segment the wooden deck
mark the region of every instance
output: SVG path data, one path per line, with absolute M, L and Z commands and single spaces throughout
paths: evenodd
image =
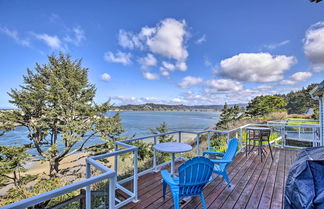
M 283 208 L 283 199 L 285 180 L 290 167 L 296 156 L 299 151 L 295 150 L 274 148 L 273 151 L 274 159 L 268 154 L 261 164 L 260 156 L 255 153 L 251 153 L 247 158 L 244 153 L 239 153 L 235 159 L 228 168 L 229 177 L 231 181 L 232 186 L 228 187 L 223 179 L 219 176 L 215 175 L 216 179 L 207 185 L 204 191 L 205 199 L 208 207 L 213 209 L 220 208 L 228 209 L 233 208 L 246 208 L 250 209 L 257 208 L 263 209 L 272 208 L 276 209 Z M 173 208 L 173 200 L 171 195 L 168 190 L 166 200 L 162 199 L 162 186 L 160 172 L 156 173 L 150 173 L 139 178 L 139 197 L 140 201 L 136 203 L 131 203 L 122 208 Z M 195 197 L 188 201 L 181 204 L 181 207 L 186 209 L 201 208 L 200 199 Z

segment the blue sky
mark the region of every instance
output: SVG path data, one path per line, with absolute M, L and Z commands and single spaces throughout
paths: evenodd
M 83 58 L 83 66 L 89 67 L 89 80 L 97 86 L 97 103 L 111 99 L 114 104 L 143 103 L 149 102 L 175 104 L 206 104 L 245 103 L 257 95 L 282 93 L 301 88 L 313 82 L 320 82 L 324 77 L 324 3 L 311 3 L 307 0 L 276 0 L 260 2 L 256 0 L 235 1 L 120 1 L 20 1 L 0 1 L 0 107 L 11 107 L 7 93 L 12 88 L 17 88 L 21 83 L 27 68 L 34 68 L 36 62 L 43 64 L 47 62 L 47 55 L 61 51 L 68 53 L 74 58 Z

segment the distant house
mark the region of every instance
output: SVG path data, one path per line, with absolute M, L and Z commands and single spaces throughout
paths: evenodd
M 324 79 L 321 83 L 310 92 L 312 98 L 318 100 L 319 100 L 319 112 L 320 130 L 320 137 L 322 145 L 324 145 Z
M 314 109 L 312 108 L 310 108 L 304 113 L 308 115 L 313 115 L 314 113 Z

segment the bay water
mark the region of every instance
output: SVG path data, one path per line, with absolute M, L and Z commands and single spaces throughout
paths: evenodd
M 137 137 L 151 135 L 150 128 L 154 128 L 159 127 L 161 123 L 166 122 L 170 131 L 200 131 L 213 126 L 219 121 L 220 112 L 171 112 L 129 111 L 121 111 L 120 116 L 122 120 L 122 124 L 125 130 L 123 134 L 124 137 L 132 137 L 134 134 L 136 138 Z M 3 145 L 10 146 L 28 144 L 31 142 L 28 138 L 28 130 L 24 127 L 18 127 L 13 131 L 9 132 L 2 136 L 0 136 L 0 144 Z M 104 142 L 99 138 L 93 138 L 87 142 L 86 146 L 90 146 Z M 113 112 L 106 113 L 109 117 L 117 112 L 112 111 Z M 36 150 L 31 149 L 30 152 L 35 155 Z M 63 149 L 63 144 L 59 144 L 59 149 Z

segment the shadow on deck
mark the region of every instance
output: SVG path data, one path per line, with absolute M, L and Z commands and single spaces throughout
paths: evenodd
M 261 161 L 256 152 L 252 153 L 246 157 L 244 153 L 239 153 L 228 168 L 229 177 L 231 181 L 232 186 L 228 187 L 223 179 L 219 176 L 213 174 L 215 178 L 213 182 L 209 183 L 204 190 L 207 207 L 212 209 L 221 208 L 229 209 L 232 208 L 260 208 L 264 209 L 269 208 L 283 208 L 284 187 L 286 178 L 291 165 L 299 151 L 298 150 L 273 148 L 274 160 L 268 153 L 266 160 Z M 138 185 L 139 187 L 139 197 L 140 201 L 136 203 L 131 203 L 122 208 L 173 208 L 173 200 L 172 195 L 168 192 L 164 201 L 162 197 L 162 189 L 161 176 L 159 172 L 156 173 L 150 173 L 140 177 Z M 199 198 L 195 197 L 188 201 L 181 204 L 181 208 L 191 209 L 196 208 L 202 208 Z

